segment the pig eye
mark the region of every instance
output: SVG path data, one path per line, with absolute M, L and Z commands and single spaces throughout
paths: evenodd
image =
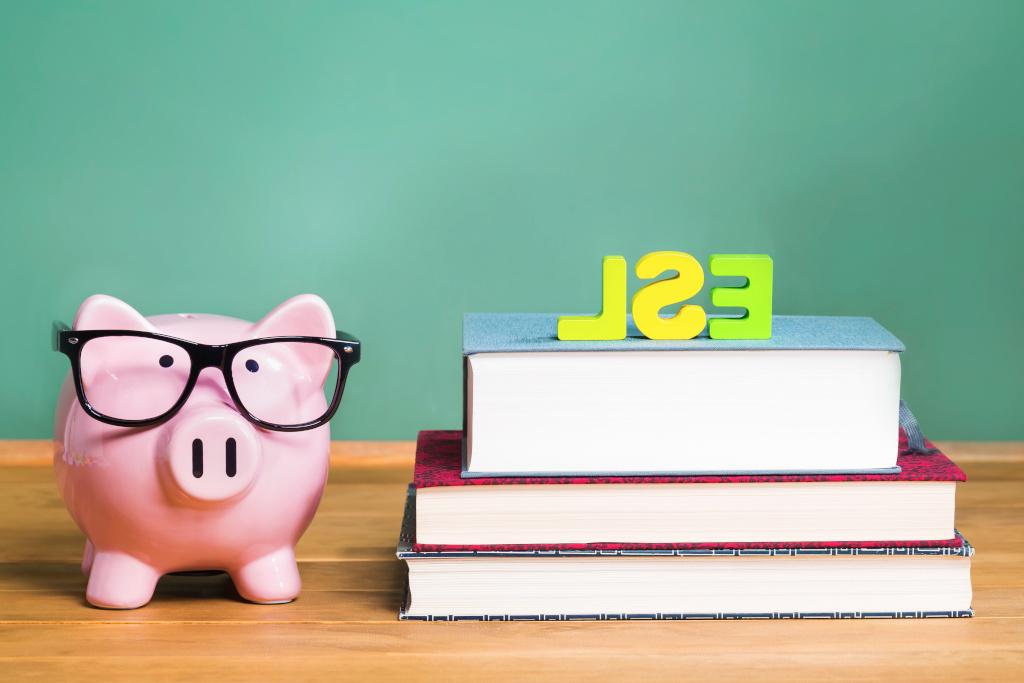
M 172 366 L 175 360 L 169 355 L 164 355 L 159 358 L 159 363 L 161 367 L 167 368 Z
M 254 359 L 250 359 L 245 362 L 245 367 L 249 372 L 254 373 L 259 370 L 259 365 Z

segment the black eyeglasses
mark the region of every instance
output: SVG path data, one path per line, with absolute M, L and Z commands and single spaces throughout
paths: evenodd
M 267 337 L 220 345 L 202 344 L 161 334 L 128 330 L 72 330 L 64 323 L 54 323 L 53 348 L 69 357 L 78 400 L 88 415 L 107 424 L 128 427 L 152 426 L 170 418 L 184 406 L 204 368 L 219 367 L 228 391 L 239 412 L 251 422 L 265 429 L 289 432 L 316 428 L 328 422 L 339 408 L 349 369 L 360 360 L 360 342 L 353 336 L 338 330 L 336 339 L 301 336 Z

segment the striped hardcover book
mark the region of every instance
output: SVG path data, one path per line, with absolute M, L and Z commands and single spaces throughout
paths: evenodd
M 958 532 L 955 545 L 931 546 L 876 545 L 856 547 L 821 547 L 748 544 L 744 547 L 656 548 L 636 549 L 611 545 L 598 549 L 521 548 L 516 550 L 415 548 L 415 489 L 410 486 L 397 554 L 408 566 L 407 593 L 399 615 L 402 620 L 448 621 L 459 620 L 534 620 L 886 618 L 972 617 L 970 568 L 973 549 Z

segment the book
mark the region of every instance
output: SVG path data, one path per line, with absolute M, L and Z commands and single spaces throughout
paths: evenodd
M 465 478 L 459 475 L 463 436 L 460 431 L 423 431 L 418 436 L 414 484 L 419 512 L 415 520 L 418 550 L 500 548 L 512 550 L 521 545 L 551 549 L 602 548 L 604 544 L 629 544 L 634 550 L 655 547 L 694 548 L 704 544 L 771 544 L 776 547 L 807 543 L 822 547 L 857 544 L 955 546 L 954 515 L 956 484 L 966 480 L 964 472 L 926 440 L 923 452 L 911 451 L 906 433 L 896 442 L 898 473 L 849 474 L 556 477 L 511 477 Z
M 407 593 L 399 614 L 401 619 L 436 621 L 467 620 L 536 620 L 880 618 L 971 617 L 970 559 L 974 549 L 958 533 L 956 545 L 937 547 L 883 545 L 875 547 L 657 548 L 552 549 L 528 548 L 517 550 L 420 550 L 415 535 L 416 500 L 411 486 L 396 555 L 408 568 Z
M 704 337 L 681 341 L 645 339 L 630 325 L 629 337 L 620 341 L 560 341 L 556 339 L 557 314 L 467 314 L 464 319 L 464 477 L 578 474 L 755 473 L 896 471 L 901 342 L 872 318 L 853 317 L 774 316 L 771 340 L 717 340 Z

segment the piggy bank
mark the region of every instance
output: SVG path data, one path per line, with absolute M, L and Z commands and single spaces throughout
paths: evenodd
M 119 299 L 97 294 L 82 303 L 72 327 L 56 331 L 56 346 L 70 358 L 72 369 L 60 392 L 55 418 L 54 461 L 59 490 L 74 521 L 87 537 L 81 566 L 88 578 L 86 597 L 90 604 L 106 608 L 138 608 L 151 600 L 157 580 L 167 572 L 219 569 L 228 572 L 242 598 L 259 604 L 285 603 L 297 598 L 301 584 L 293 548 L 315 514 L 328 474 L 329 420 L 338 406 L 349 367 L 359 358 L 359 341 L 335 330 L 333 315 L 322 298 L 305 294 L 286 301 L 256 323 L 214 315 L 182 314 L 145 317 Z

